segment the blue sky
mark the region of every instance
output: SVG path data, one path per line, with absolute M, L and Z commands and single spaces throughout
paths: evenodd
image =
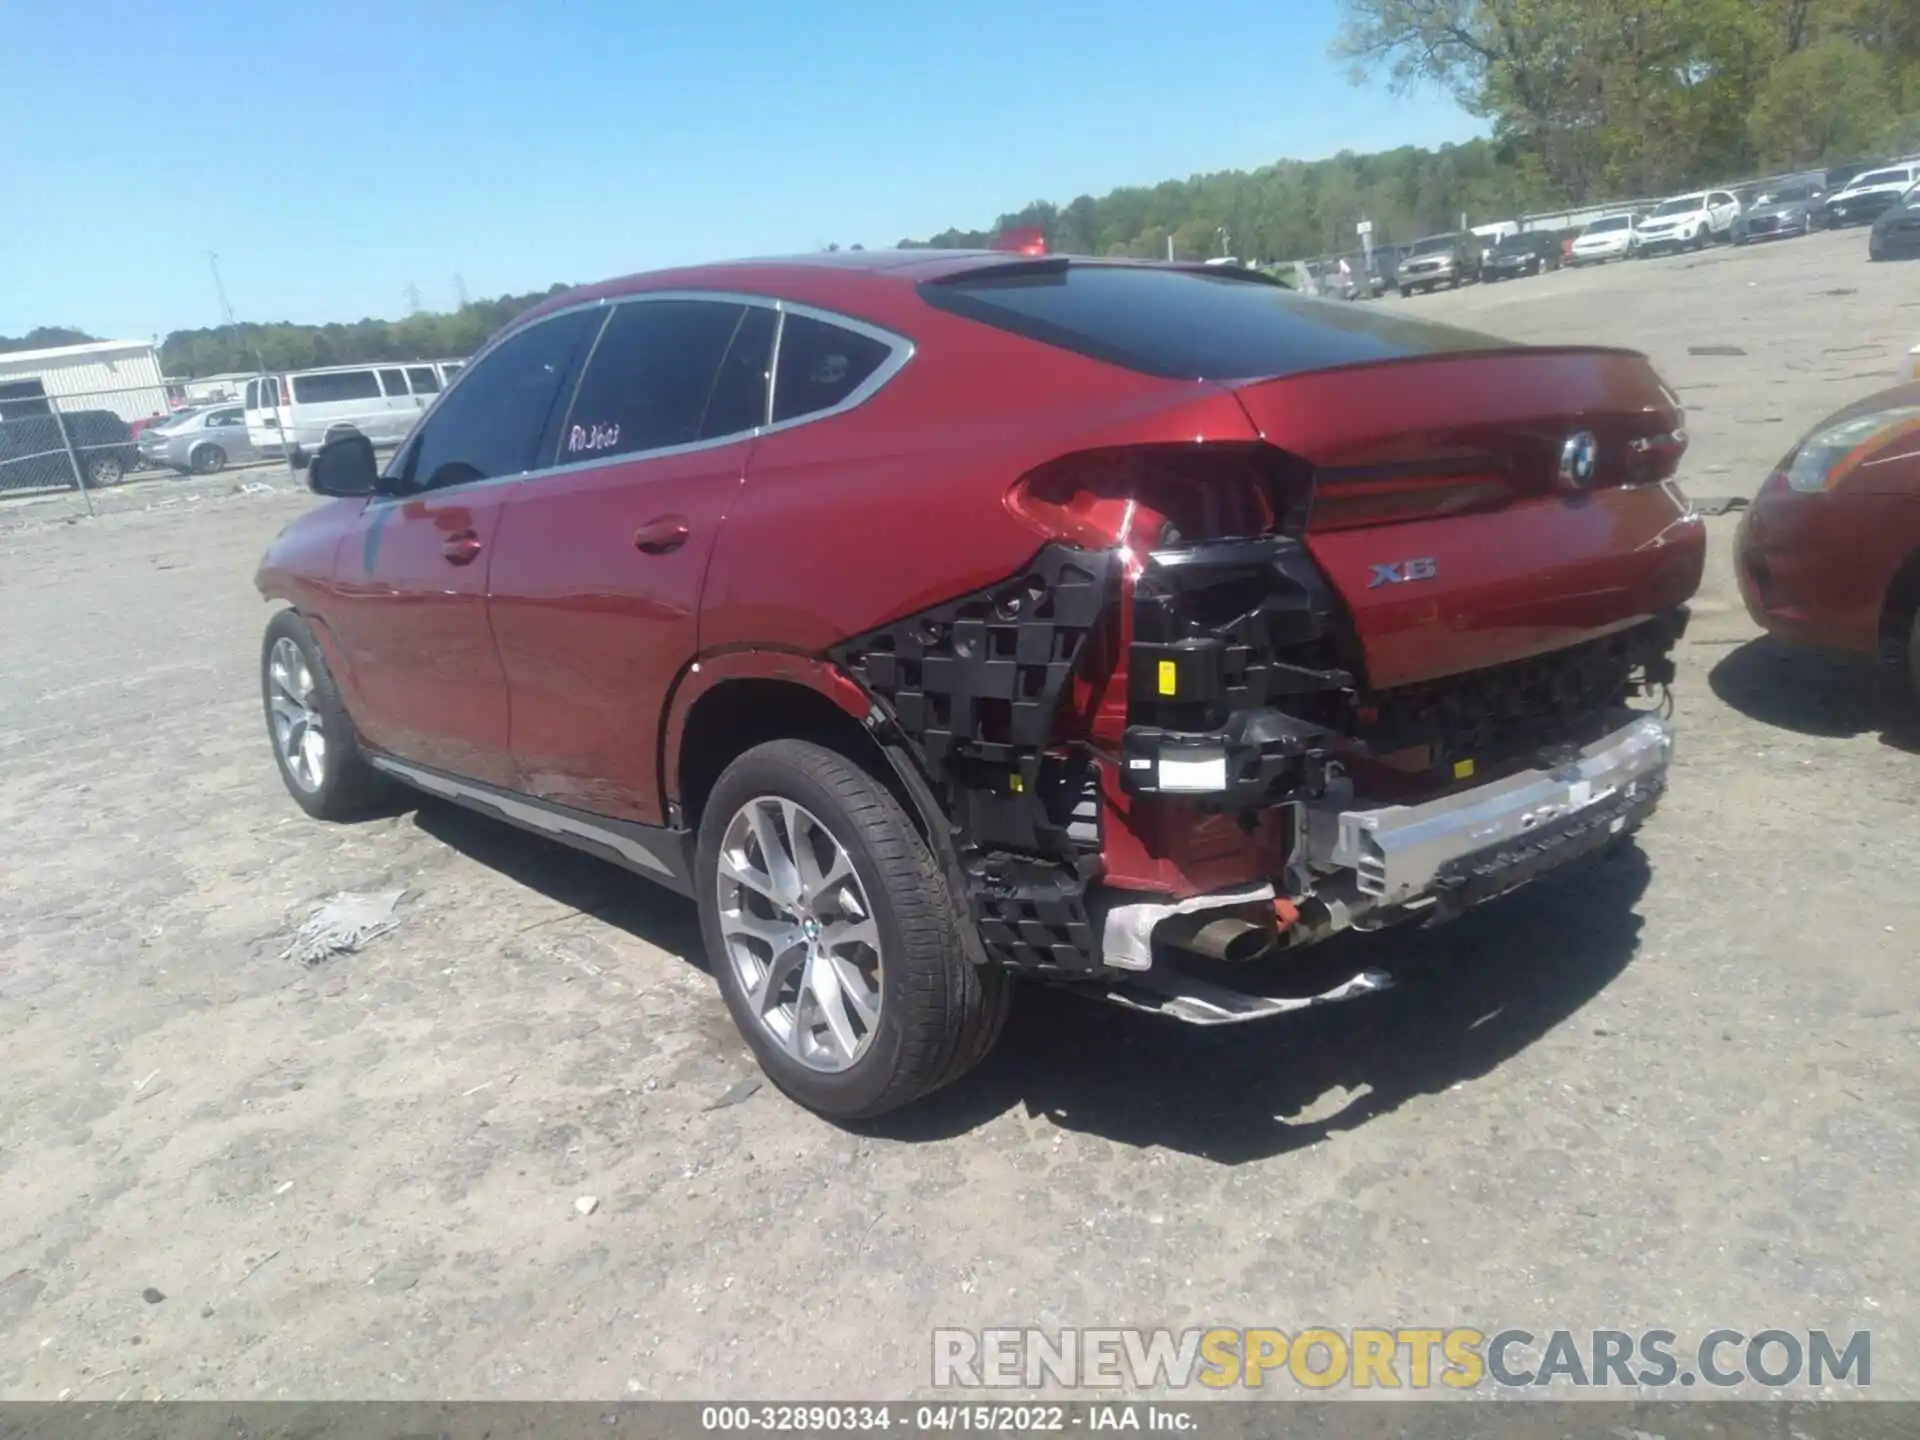
M 404 314 L 410 284 L 429 310 L 453 305 L 456 274 L 477 297 L 691 261 L 809 249 L 829 241 L 879 246 L 953 225 L 984 225 L 1027 202 L 1281 159 L 1468 139 L 1479 126 L 1441 95 L 1396 100 L 1381 87 L 1353 88 L 1326 50 L 1339 22 L 1335 0 L 1240 0 L 962 5 L 902 1 L 558 0 L 514 6 L 450 0 L 171 4 L 0 0 L 7 77 L 0 87 L 0 335 L 53 323 L 129 338 L 220 322 L 206 251 L 214 250 L 239 319 L 315 321 Z

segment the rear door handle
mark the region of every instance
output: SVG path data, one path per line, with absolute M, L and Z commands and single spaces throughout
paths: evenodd
M 482 543 L 477 534 L 471 531 L 463 531 L 450 536 L 443 542 L 443 555 L 451 564 L 462 565 L 470 563 L 481 553 Z
M 690 529 L 684 518 L 672 515 L 657 518 L 640 526 L 635 533 L 633 542 L 636 549 L 646 554 L 665 554 L 680 548 L 689 537 Z

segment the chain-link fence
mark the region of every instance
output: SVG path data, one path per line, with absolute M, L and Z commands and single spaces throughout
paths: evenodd
M 250 441 L 240 394 L 188 400 L 174 386 L 147 384 L 108 389 L 47 391 L 53 387 L 17 379 L 0 384 L 0 498 L 77 492 L 91 510 L 94 493 L 140 478 L 178 474 L 207 474 L 265 459 Z

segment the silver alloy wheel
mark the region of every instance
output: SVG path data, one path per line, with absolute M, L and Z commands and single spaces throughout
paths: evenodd
M 759 796 L 745 803 L 730 820 L 720 846 L 716 880 L 720 928 L 730 964 L 757 1023 L 784 1051 L 809 1069 L 827 1073 L 844 1072 L 863 1056 L 876 1033 L 882 1002 L 882 955 L 871 905 L 846 850 L 818 818 L 794 801 L 778 796 Z
M 280 760 L 294 783 L 307 793 L 316 793 L 326 778 L 326 744 L 323 718 L 315 702 L 315 684 L 312 670 L 299 646 L 290 638 L 283 637 L 275 641 L 269 661 L 271 727 Z

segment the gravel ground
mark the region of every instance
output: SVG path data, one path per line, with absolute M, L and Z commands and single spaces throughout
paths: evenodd
M 1636 854 L 1545 882 L 1443 930 L 1371 941 L 1409 977 L 1383 998 L 1220 1034 L 1032 991 L 992 1061 L 938 1101 L 857 1135 L 819 1121 L 761 1087 L 704 971 L 692 908 L 598 863 L 434 803 L 349 828 L 308 823 L 283 794 L 264 746 L 255 679 L 262 609 L 249 584 L 257 553 L 308 500 L 274 472 L 127 489 L 91 521 L 15 505 L 0 516 L 0 1397 L 866 1397 L 928 1390 L 932 1327 L 1004 1324 L 1568 1327 L 1872 1330 L 1875 1395 L 1918 1397 L 1910 1192 L 1920 1168 L 1920 1075 L 1911 1010 L 1920 820 L 1914 758 L 1865 675 L 1761 643 L 1734 599 L 1722 518 L 1677 691 L 1683 737 L 1670 798 Z M 1747 495 L 1807 424 L 1891 379 L 1920 332 L 1920 266 L 1869 266 L 1859 231 L 1380 303 L 1531 340 L 1612 341 L 1646 349 L 1685 400 L 1695 441 L 1684 475 L 1695 497 Z M 398 931 L 309 970 L 282 957 L 293 929 L 330 892 L 406 888 Z

